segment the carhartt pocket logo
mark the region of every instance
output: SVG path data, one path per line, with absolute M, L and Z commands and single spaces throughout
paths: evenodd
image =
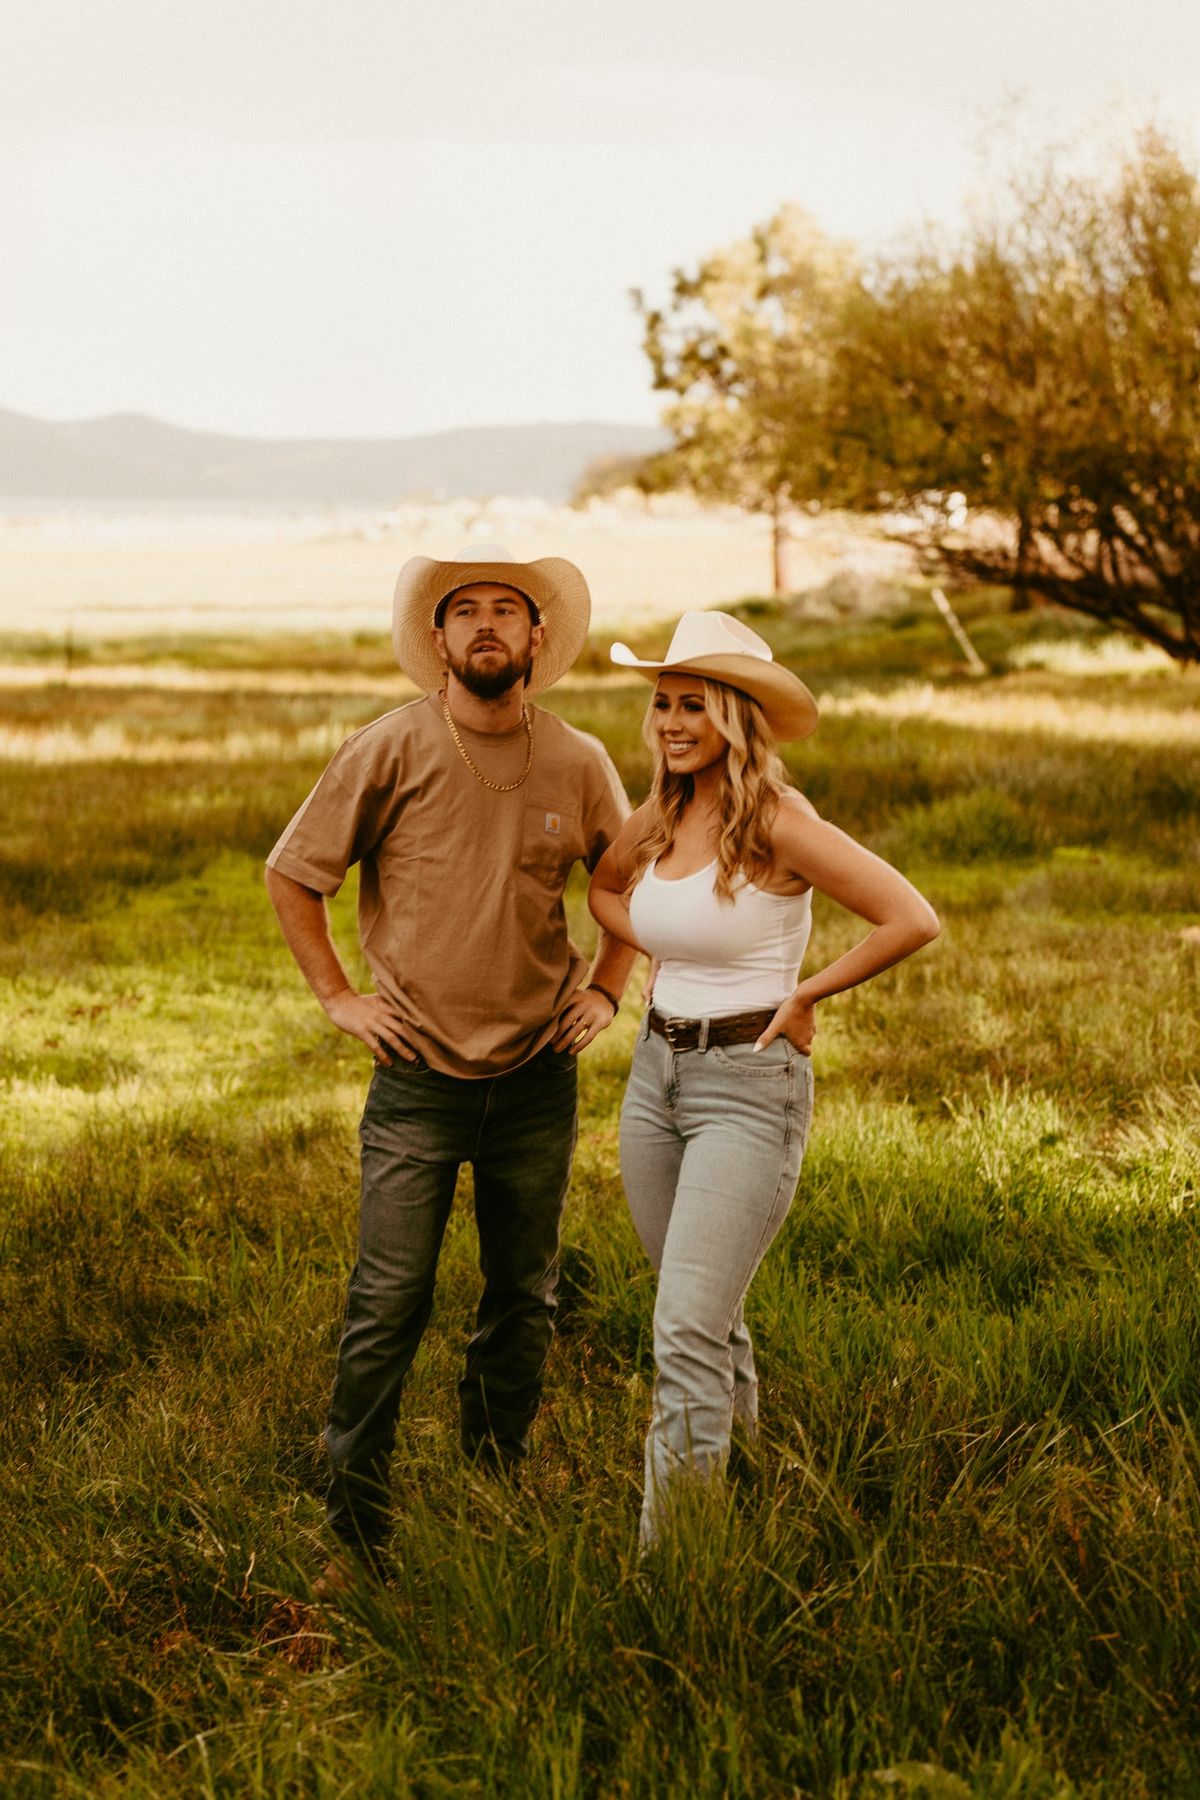
M 545 830 L 549 835 L 561 835 L 561 815 L 556 812 L 546 812 L 545 817 Z

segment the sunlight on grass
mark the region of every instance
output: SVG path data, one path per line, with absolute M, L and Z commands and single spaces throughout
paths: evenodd
M 114 760 L 151 764 L 165 762 L 224 763 L 287 755 L 330 756 L 354 727 L 336 720 L 324 725 L 310 726 L 294 733 L 233 731 L 205 739 L 135 736 L 116 725 L 104 724 L 83 732 L 66 727 L 44 727 L 36 729 L 0 728 L 0 760 L 40 765 L 80 763 L 91 764 Z
M 1032 668 L 1070 676 L 1132 675 L 1177 670 L 1178 666 L 1168 654 L 1157 646 L 1130 636 L 1115 634 L 1090 641 L 1066 640 L 1055 642 L 1037 642 L 1017 647 L 1009 656 L 1010 666 L 1021 669 Z
M 38 1155 L 62 1148 L 74 1139 L 89 1139 L 115 1123 L 142 1129 L 188 1109 L 207 1114 L 238 1103 L 243 1084 L 236 1076 L 198 1075 L 182 1056 L 164 1058 L 142 1074 L 110 1082 L 98 1091 L 49 1076 L 38 1079 L 14 1077 L 5 1082 L 5 1092 L 13 1107 L 0 1124 L 0 1151 Z M 323 1089 L 329 1108 L 350 1115 L 362 1100 L 363 1084 L 360 1078 L 331 1082 Z M 311 1102 L 305 1097 L 288 1114 L 286 1101 L 279 1099 L 280 1118 L 301 1124 L 310 1116 Z
M 1062 700 L 1043 695 L 1026 695 L 1018 691 L 943 689 L 924 684 L 880 694 L 867 691 L 818 697 L 823 714 L 847 717 L 871 717 L 901 721 L 927 720 L 977 730 L 1021 734 L 1037 733 L 1059 738 L 1133 744 L 1177 744 L 1200 747 L 1200 707 L 1193 711 L 1169 711 L 1149 705 L 1107 704 L 1083 700 Z
M 349 671 L 337 675 L 298 669 L 217 669 L 162 665 L 77 665 L 70 668 L 47 666 L 42 663 L 0 664 L 0 690 L 31 688 L 157 689 L 174 692 L 209 692 L 336 695 L 355 694 L 386 698 L 395 695 L 395 705 L 414 697 L 418 691 L 397 668 L 394 677 L 365 675 Z

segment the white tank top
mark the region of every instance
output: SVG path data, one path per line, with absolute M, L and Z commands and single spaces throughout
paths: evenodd
M 715 891 L 716 860 L 694 874 L 675 881 L 657 877 L 654 860 L 647 866 L 630 897 L 630 918 L 639 943 L 660 961 L 653 994 L 654 1010 L 667 1017 L 704 1018 L 778 1005 L 795 987 L 811 928 L 811 890 L 792 896 L 770 895 L 743 879 L 735 885 L 732 900 L 720 900 Z

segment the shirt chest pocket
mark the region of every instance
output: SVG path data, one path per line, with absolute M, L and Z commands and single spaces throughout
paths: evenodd
M 521 867 L 547 886 L 559 886 L 564 882 L 573 863 L 581 856 L 583 848 L 579 815 L 556 808 L 552 801 L 530 799 L 524 810 L 521 855 Z

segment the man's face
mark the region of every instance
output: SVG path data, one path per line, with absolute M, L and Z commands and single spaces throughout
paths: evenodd
M 543 641 L 544 627 L 533 623 L 527 600 L 516 590 L 499 583 L 482 582 L 456 590 L 445 604 L 442 626 L 433 628 L 434 643 L 443 661 L 463 687 L 480 699 L 498 699 L 529 674 L 535 654 Z

